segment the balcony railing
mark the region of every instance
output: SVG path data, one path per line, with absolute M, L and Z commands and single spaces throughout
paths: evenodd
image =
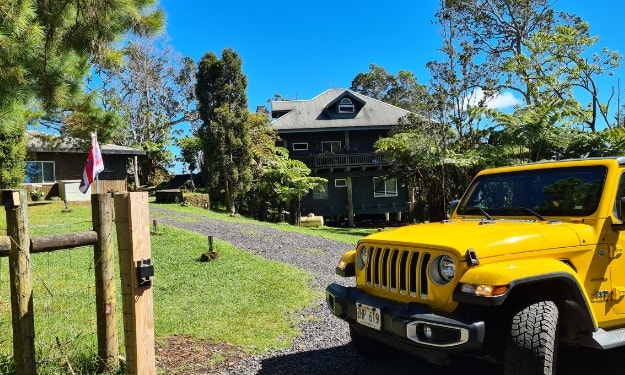
M 385 154 L 369 153 L 348 153 L 344 154 L 323 154 L 304 157 L 295 157 L 293 158 L 303 161 L 310 169 L 329 168 L 340 168 L 363 167 L 372 167 L 389 165 L 390 161 L 389 156 Z

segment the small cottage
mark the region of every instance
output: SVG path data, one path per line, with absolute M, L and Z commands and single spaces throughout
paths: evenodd
M 90 140 L 80 140 L 66 137 L 62 138 L 45 133 L 27 131 L 26 136 L 26 148 L 27 152 L 26 175 L 24 182 L 25 189 L 30 192 L 36 189 L 42 191 L 45 198 L 59 197 L 64 200 L 73 201 L 90 200 L 91 193 L 98 193 L 118 191 L 127 191 L 127 175 L 129 158 L 147 154 L 144 150 L 110 144 L 99 144 L 104 164 L 104 171 L 98 175 L 97 181 L 92 184 L 87 194 L 81 193 L 78 189 L 83 173 L 91 142 Z

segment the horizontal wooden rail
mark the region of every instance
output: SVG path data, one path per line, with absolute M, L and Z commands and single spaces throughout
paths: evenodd
M 98 237 L 97 232 L 93 231 L 83 231 L 85 232 L 80 232 L 58 235 L 42 236 L 31 238 L 30 245 L 30 252 L 32 253 L 49 252 L 62 249 L 67 249 L 84 246 L 93 245 L 97 243 Z M 6 236 L 0 236 L 0 257 L 5 257 L 9 256 L 11 246 L 10 245 L 10 237 Z

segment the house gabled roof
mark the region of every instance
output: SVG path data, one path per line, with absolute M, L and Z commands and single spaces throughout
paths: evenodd
M 411 112 L 347 89 L 329 89 L 311 100 L 277 101 L 271 102 L 273 120 L 271 125 L 279 132 L 300 132 L 325 129 L 332 130 L 346 130 L 380 128 L 389 128 L 398 124 L 399 119 L 409 114 Z M 338 113 L 335 105 L 347 97 L 354 105 L 355 109 L 354 113 Z
M 26 131 L 26 148 L 27 152 L 45 152 L 68 153 L 88 153 L 91 144 L 90 140 L 84 140 L 68 137 L 61 137 L 47 133 L 32 131 Z M 112 144 L 100 144 L 100 150 L 102 154 L 131 155 L 146 155 L 146 150 Z

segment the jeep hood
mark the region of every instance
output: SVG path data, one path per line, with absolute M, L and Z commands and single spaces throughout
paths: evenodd
M 445 222 L 413 225 L 376 233 L 370 235 L 363 240 L 368 243 L 386 243 L 391 246 L 421 247 L 456 252 L 459 258 L 463 257 L 468 249 L 474 249 L 480 259 L 506 254 L 513 254 L 550 249 L 557 249 L 595 243 L 597 239 L 593 235 L 591 226 L 584 224 L 538 221 L 500 220 L 489 221 L 477 220 L 456 220 Z

